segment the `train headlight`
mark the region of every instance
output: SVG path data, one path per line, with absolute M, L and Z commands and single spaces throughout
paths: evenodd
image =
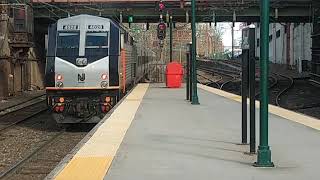
M 102 74 L 101 77 L 102 80 L 107 80 L 108 77 L 107 74 Z
M 76 64 L 82 66 L 87 65 L 87 58 L 77 58 L 76 60 Z
M 102 89 L 103 88 L 107 88 L 108 87 L 108 83 L 106 81 L 102 81 L 101 84 Z
M 57 74 L 56 77 L 56 79 L 60 81 L 63 80 L 63 76 L 61 74 Z
M 63 83 L 59 81 L 59 82 L 56 83 L 56 86 L 60 88 L 63 87 Z

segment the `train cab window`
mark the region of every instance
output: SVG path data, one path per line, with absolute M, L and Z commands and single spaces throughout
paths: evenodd
M 87 32 L 86 36 L 85 51 L 85 56 L 87 57 L 88 61 L 88 63 L 90 63 L 103 58 L 104 57 L 108 56 L 109 52 L 108 45 L 109 38 L 108 40 L 108 32 Z
M 106 32 L 88 32 L 86 38 L 86 48 L 107 48 L 108 46 L 108 33 Z
M 57 41 L 58 43 L 57 44 L 58 48 L 79 48 L 79 37 L 80 39 L 79 33 L 73 33 L 67 32 L 69 33 L 59 33 L 59 35 Z
M 79 52 L 79 44 L 80 36 L 79 32 L 60 32 L 58 33 L 57 42 L 57 47 L 56 54 L 58 57 L 62 57 L 63 59 L 71 61 L 72 58 L 73 60 L 75 56 L 78 56 Z

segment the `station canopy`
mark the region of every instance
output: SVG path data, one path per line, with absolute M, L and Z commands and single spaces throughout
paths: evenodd
M 35 18 L 46 18 L 57 19 L 79 14 L 89 14 L 113 18 L 119 21 L 121 13 L 123 22 L 127 22 L 129 16 L 133 17 L 133 21 L 137 23 L 142 22 L 158 22 L 160 13 L 157 7 L 158 0 L 29 0 L 29 2 L 33 7 Z M 197 22 L 229 22 L 233 21 L 242 22 L 259 22 L 260 18 L 260 8 L 259 10 L 260 0 L 196 0 L 197 4 Z M 313 8 L 318 6 L 320 0 L 270 0 L 270 11 L 271 21 L 278 22 L 311 22 L 312 16 Z M 163 0 L 166 9 L 161 13 L 165 16 L 168 14 L 172 15 L 175 22 L 186 22 L 189 16 L 191 19 L 191 0 Z M 9 0 L 9 2 L 18 2 L 14 0 Z

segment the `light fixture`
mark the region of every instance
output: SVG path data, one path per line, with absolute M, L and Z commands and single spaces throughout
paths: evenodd
M 59 74 L 57 74 L 56 77 L 56 79 L 60 81 L 63 80 L 63 76 Z
M 101 77 L 102 80 L 107 80 L 108 77 L 107 74 L 102 74 Z
M 63 87 L 63 83 L 59 81 L 59 82 L 56 83 L 56 86 L 60 88 Z
M 108 84 L 106 81 L 102 81 L 101 84 L 102 89 L 103 88 L 107 88 Z

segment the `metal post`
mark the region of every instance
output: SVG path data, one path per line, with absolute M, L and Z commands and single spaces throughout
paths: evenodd
M 233 21 L 232 24 L 232 31 L 231 29 L 232 33 L 231 32 L 232 36 L 232 56 L 231 58 L 233 61 L 234 57 L 234 27 L 235 25 Z
M 196 1 L 194 0 L 192 0 L 191 5 L 192 3 L 192 25 L 191 23 L 192 31 L 192 83 L 192 102 L 191 104 L 195 105 L 200 104 L 198 99 L 197 88 L 197 81 L 196 64 Z
M 247 144 L 247 103 L 248 91 L 247 93 L 248 85 L 248 50 L 243 50 L 242 53 L 242 75 L 241 86 L 242 104 L 242 144 Z
M 190 74 L 190 55 L 189 51 L 187 51 L 186 56 L 186 100 L 189 100 L 190 98 L 190 76 L 189 78 Z
M 170 62 L 172 62 L 173 52 L 173 33 L 172 35 L 173 32 L 172 31 L 173 27 L 172 16 L 170 16 Z
M 260 55 L 261 83 L 260 87 L 261 89 L 260 112 L 260 143 L 258 149 L 257 161 L 254 166 L 261 167 L 272 167 L 275 165 L 271 161 L 271 152 L 270 148 L 268 144 L 268 72 L 269 50 L 269 18 L 270 4 L 269 0 L 261 0 L 260 10 L 261 12 L 261 27 L 260 38 L 261 42 L 260 49 Z
M 193 87 L 192 74 L 193 67 L 192 60 L 192 46 L 191 42 L 188 46 L 189 56 L 189 97 L 191 103 L 192 101 L 192 97 L 193 99 L 192 93 L 193 95 L 192 88 Z
M 250 28 L 249 31 L 249 86 L 250 106 L 250 154 L 255 154 L 256 152 L 256 134 L 255 127 L 256 129 L 255 120 L 255 32 L 254 28 Z

